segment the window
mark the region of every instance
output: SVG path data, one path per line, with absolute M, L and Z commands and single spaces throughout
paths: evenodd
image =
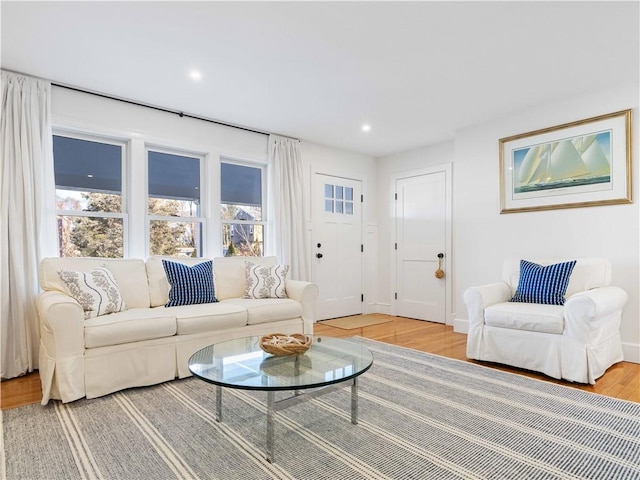
M 149 251 L 151 255 L 162 255 L 196 257 L 202 256 L 204 218 L 201 209 L 201 178 L 202 158 L 165 151 L 147 149 L 148 175 L 148 208 L 149 230 Z
M 94 138 L 80 138 L 60 134 L 53 136 L 54 166 L 56 189 L 56 206 L 58 222 L 58 239 L 60 256 L 65 257 L 85 256 L 96 257 L 123 257 L 125 246 L 125 211 L 123 197 L 123 171 L 126 155 L 126 143 Z
M 325 184 L 325 191 L 324 195 L 325 199 L 325 212 L 346 215 L 353 215 L 354 210 L 353 197 L 353 188 L 329 184 Z
M 221 214 L 223 255 L 228 256 L 240 255 L 247 256 L 262 256 L 264 251 L 265 220 L 263 210 L 263 191 L 264 169 L 261 167 L 221 162 Z

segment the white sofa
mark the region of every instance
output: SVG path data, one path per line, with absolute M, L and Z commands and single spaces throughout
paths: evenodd
M 468 288 L 463 295 L 469 317 L 469 325 L 467 343 L 467 357 L 474 359 L 504 364 L 540 372 L 552 377 L 576 382 L 593 384 L 611 365 L 623 360 L 621 338 L 619 333 L 622 311 L 628 300 L 626 292 L 619 287 L 611 286 L 611 267 L 607 259 L 593 258 L 578 258 L 570 277 L 564 305 L 555 305 L 509 302 L 518 287 L 520 268 L 520 260 L 508 260 L 504 262 L 502 281 L 486 285 Z M 568 260 L 548 260 L 538 261 L 533 258 L 532 262 L 545 266 Z
M 213 259 L 215 294 L 219 302 L 166 308 L 169 286 L 162 263 L 162 258 L 191 265 L 208 260 L 200 258 L 149 257 L 146 262 L 140 259 L 74 258 L 46 258 L 40 263 L 39 280 L 42 291 L 36 301 L 41 333 L 39 368 L 43 394 L 42 405 L 53 399 L 70 402 L 83 397 L 93 398 L 127 388 L 150 385 L 189 376 L 188 360 L 193 353 L 210 344 L 240 337 L 278 332 L 312 334 L 315 304 L 318 293 L 317 286 L 311 283 L 286 279 L 287 298 L 243 299 L 246 284 L 245 261 L 269 265 L 276 265 L 275 257 L 253 258 L 234 257 Z M 125 311 L 85 319 L 82 307 L 71 296 L 58 274 L 60 269 L 85 272 L 105 265 L 112 273 L 117 282 L 127 307 Z

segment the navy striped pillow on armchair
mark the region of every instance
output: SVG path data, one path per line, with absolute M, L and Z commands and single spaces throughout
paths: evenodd
M 520 261 L 520 274 L 518 286 L 515 294 L 510 301 L 513 302 L 534 303 L 556 305 L 564 305 L 565 297 L 571 274 L 576 263 L 576 260 L 545 266 L 524 260 Z

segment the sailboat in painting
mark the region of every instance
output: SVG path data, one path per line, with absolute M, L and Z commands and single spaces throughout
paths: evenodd
M 521 193 L 577 186 L 590 185 L 610 182 L 611 175 L 610 154 L 610 131 L 596 133 L 529 147 L 514 152 L 514 162 L 515 170 L 514 193 Z

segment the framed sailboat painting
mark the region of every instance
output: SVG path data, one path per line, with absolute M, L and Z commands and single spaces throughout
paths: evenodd
M 631 203 L 631 109 L 626 110 L 500 139 L 499 143 L 501 186 L 501 213 L 507 213 Z

